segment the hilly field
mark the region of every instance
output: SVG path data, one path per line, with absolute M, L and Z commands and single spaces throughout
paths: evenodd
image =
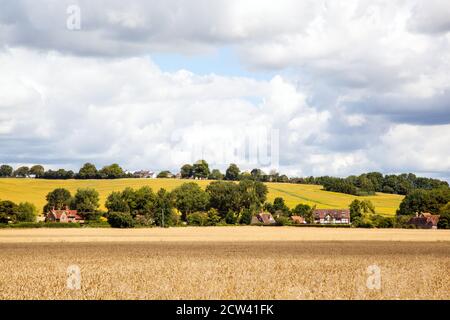
M 46 194 L 56 188 L 62 187 L 67 189 L 73 194 L 79 188 L 95 188 L 100 194 L 100 200 L 102 209 L 107 196 L 113 191 L 120 191 L 127 187 L 138 188 L 145 186 L 150 186 L 155 192 L 160 188 L 171 190 L 185 182 L 194 180 L 166 179 L 128 179 L 106 180 L 53 180 L 31 179 L 21 179 L 8 178 L 4 179 L 0 179 L 0 200 L 12 200 L 17 203 L 26 201 L 34 203 L 40 211 L 46 203 L 45 198 Z M 316 208 L 347 208 L 353 199 L 370 199 L 376 207 L 377 213 L 388 215 L 394 215 L 399 205 L 404 196 L 380 193 L 374 196 L 360 197 L 345 194 L 323 191 L 321 186 L 313 185 L 274 183 L 267 183 L 269 191 L 268 200 L 272 202 L 275 197 L 283 197 L 287 205 L 292 208 L 301 203 L 318 206 Z M 205 188 L 211 181 L 195 181 Z

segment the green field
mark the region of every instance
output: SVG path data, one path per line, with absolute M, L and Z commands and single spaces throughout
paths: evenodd
M 170 190 L 187 181 L 178 179 L 129 179 L 107 180 L 53 180 L 31 179 L 21 179 L 8 178 L 4 179 L 0 179 L 0 200 L 10 200 L 18 203 L 26 201 L 34 203 L 41 211 L 45 203 L 45 197 L 47 193 L 58 187 L 62 187 L 67 189 L 74 194 L 78 188 L 84 188 L 88 187 L 95 188 L 100 194 L 102 209 L 106 198 L 113 191 L 120 191 L 127 187 L 138 188 L 144 186 L 150 186 L 155 192 L 160 188 L 164 188 Z M 325 191 L 321 190 L 322 186 L 312 185 L 273 183 L 267 183 L 269 191 L 268 200 L 272 202 L 275 197 L 283 197 L 287 205 L 292 208 L 301 203 L 318 206 L 316 208 L 347 208 L 353 199 L 370 199 L 376 207 L 377 213 L 388 215 L 394 215 L 399 205 L 404 196 L 380 193 L 374 196 L 359 197 L 338 193 Z M 196 181 L 204 188 L 211 181 Z

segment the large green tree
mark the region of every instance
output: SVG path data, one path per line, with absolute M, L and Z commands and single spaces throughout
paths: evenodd
M 108 166 L 104 166 L 99 172 L 99 176 L 102 178 L 107 179 L 115 179 L 122 178 L 126 175 L 125 174 L 122 168 L 117 164 L 112 164 Z
M 209 184 L 206 188 L 206 192 L 210 195 L 210 207 L 217 209 L 221 217 L 224 218 L 229 211 L 238 212 L 240 211 L 240 203 L 241 205 L 239 186 L 238 184 L 232 182 L 218 181 L 214 181 Z
M 162 188 L 156 193 L 154 215 L 153 217 L 154 221 L 157 226 L 166 227 L 170 226 L 174 224 L 174 212 L 173 214 L 174 206 L 174 200 L 172 194 L 166 191 L 166 190 Z
M 95 165 L 91 163 L 85 163 L 80 169 L 78 173 L 77 178 L 82 179 L 94 179 L 98 177 L 98 171 Z M 102 172 L 107 174 L 109 173 L 107 172 Z
M 31 175 L 35 175 L 36 178 L 40 178 L 44 176 L 45 171 L 44 167 L 41 165 L 35 165 L 30 168 L 29 172 Z
M 193 166 L 189 164 L 186 164 L 182 166 L 180 170 L 181 178 L 187 179 L 185 178 L 191 178 L 193 175 Z
M 73 203 L 73 207 L 79 212 L 83 214 L 88 213 L 93 213 L 97 211 L 99 207 L 99 193 L 95 189 L 91 188 L 87 188 L 81 189 L 80 187 L 77 191 L 74 197 Z
M 11 177 L 13 174 L 13 168 L 11 166 L 7 165 L 1 165 L 0 168 L 0 177 Z
M 450 202 L 450 189 L 447 187 L 442 187 L 438 189 L 428 190 L 417 189 L 411 192 L 403 199 L 398 210 L 397 211 L 397 215 L 412 215 L 416 213 L 426 212 L 430 212 L 434 214 L 439 214 L 441 208 L 449 202 Z
M 3 200 L 5 201 L 0 201 L 0 223 L 7 223 L 10 221 L 14 221 L 15 217 L 17 213 L 18 207 L 14 202 L 7 200 Z
M 243 180 L 239 182 L 238 188 L 239 194 L 240 209 L 246 208 L 247 209 L 259 210 L 262 206 L 266 200 L 268 191 L 267 186 L 261 182 L 252 180 Z
M 56 210 L 62 209 L 66 206 L 70 206 L 72 202 L 71 192 L 66 189 L 62 188 L 58 188 L 48 193 L 46 197 L 47 203 L 44 207 L 44 212 L 47 212 L 53 208 L 58 209 Z
M 204 211 L 207 209 L 209 201 L 209 196 L 198 184 L 194 182 L 185 183 L 178 187 L 173 190 L 172 193 L 174 200 L 176 208 L 181 212 L 183 220 L 186 221 L 187 215 L 194 212 L 199 211 Z
M 208 178 L 208 179 L 215 180 L 223 180 L 224 178 L 224 174 L 221 173 L 220 170 L 216 169 L 213 169 L 211 173 Z
M 17 209 L 17 213 L 15 219 L 15 221 L 20 222 L 36 222 L 37 213 L 37 209 L 35 205 L 31 203 L 27 202 L 23 202 L 18 205 Z
M 226 180 L 235 181 L 239 179 L 240 171 L 240 170 L 236 164 L 230 164 L 226 171 L 225 178 Z
M 196 178 L 206 179 L 209 176 L 210 172 L 208 163 L 204 160 L 198 160 L 193 166 L 193 176 Z
M 26 177 L 30 174 L 30 170 L 29 167 L 25 166 L 22 166 L 20 167 L 14 171 L 14 176 L 17 177 L 22 177 L 22 178 Z

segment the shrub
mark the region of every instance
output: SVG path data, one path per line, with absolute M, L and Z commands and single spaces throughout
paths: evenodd
M 279 216 L 276 218 L 275 219 L 277 223 L 277 225 L 282 226 L 287 226 L 292 225 L 291 221 L 288 217 L 284 216 Z
M 244 209 L 241 215 L 240 220 L 240 224 L 249 225 L 250 225 L 252 220 L 253 214 L 252 210 L 248 209 Z
M 221 218 L 219 214 L 217 209 L 212 208 L 212 209 L 209 210 L 207 214 L 208 221 L 208 225 L 213 226 L 217 225 L 221 220 Z
M 187 218 L 188 225 L 199 226 L 203 226 L 207 225 L 208 221 L 208 217 L 206 213 L 200 212 L 195 212 L 193 213 L 188 215 Z
M 134 226 L 134 221 L 130 214 L 129 213 L 115 212 L 110 212 L 108 216 L 108 223 L 114 228 L 133 228 Z
M 225 222 L 228 224 L 235 225 L 238 221 L 238 217 L 234 212 L 230 210 L 225 217 Z

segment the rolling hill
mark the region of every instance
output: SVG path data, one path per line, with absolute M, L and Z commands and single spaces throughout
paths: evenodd
M 165 179 L 129 179 L 107 180 L 57 180 L 25 179 L 7 178 L 5 179 L 0 179 L 0 200 L 12 200 L 17 203 L 26 201 L 34 203 L 40 211 L 46 203 L 45 198 L 46 194 L 56 188 L 61 187 L 68 189 L 73 194 L 79 188 L 84 188 L 88 187 L 95 188 L 100 194 L 100 201 L 103 209 L 106 197 L 113 191 L 120 191 L 127 187 L 138 188 L 146 185 L 151 187 L 155 192 L 160 188 L 171 190 L 181 184 L 193 180 Z M 324 191 L 321 186 L 313 185 L 274 183 L 267 183 L 269 191 L 268 200 L 272 202 L 275 197 L 283 197 L 287 205 L 292 208 L 301 203 L 318 206 L 316 208 L 347 208 L 353 199 L 370 199 L 376 207 L 376 212 L 385 215 L 394 215 L 403 197 L 404 196 L 379 193 L 373 196 L 358 197 L 350 195 L 332 192 Z M 211 181 L 195 181 L 204 187 Z

